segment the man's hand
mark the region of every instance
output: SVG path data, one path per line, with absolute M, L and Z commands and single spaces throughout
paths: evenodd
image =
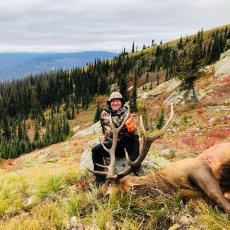
M 130 115 L 130 116 L 127 121 L 126 120 L 125 126 L 127 129 L 129 133 L 131 133 L 135 131 L 135 123 L 134 119 L 132 115 Z
M 100 117 L 100 118 L 104 120 L 109 118 L 109 115 L 105 110 L 101 112 Z

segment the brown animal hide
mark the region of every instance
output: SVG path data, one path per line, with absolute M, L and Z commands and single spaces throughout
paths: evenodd
M 137 194 L 143 194 L 143 191 L 156 195 L 160 193 L 169 193 L 169 194 L 177 192 L 184 198 L 199 197 L 204 195 L 223 208 L 226 212 L 230 213 L 230 204 L 228 201 L 230 197 L 230 142 L 216 145 L 205 151 L 196 158 L 185 159 L 174 162 L 169 166 L 161 170 L 152 173 L 148 175 L 139 177 L 131 176 L 127 176 L 117 181 L 109 186 L 105 185 L 102 191 L 107 194 L 113 191 L 118 191 L 129 192 L 133 190 L 137 192 Z

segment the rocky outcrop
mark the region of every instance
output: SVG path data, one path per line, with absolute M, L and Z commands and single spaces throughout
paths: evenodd
M 223 77 L 230 76 L 230 49 L 225 52 L 221 54 L 219 61 L 216 63 L 215 68 L 215 77 L 218 79 L 222 79 Z
M 162 83 L 156 87 L 155 86 L 152 90 L 148 90 L 144 91 L 140 88 L 138 91 L 139 98 L 143 100 L 148 98 L 155 97 L 163 93 L 164 92 L 169 93 L 173 91 L 178 88 L 181 84 L 181 81 L 177 79 L 172 79 L 168 81 Z M 148 89 L 149 82 L 147 86 Z
M 171 94 L 170 95 L 164 102 L 164 104 L 169 105 L 172 103 L 176 105 L 177 104 L 185 104 L 186 102 L 193 101 L 195 100 L 194 95 L 192 90 L 178 90 L 176 91 Z
M 90 135 L 97 134 L 101 132 L 101 126 L 99 121 L 97 122 L 91 126 L 83 130 L 77 132 L 73 137 L 81 137 Z
M 83 174 L 88 171 L 86 170 L 88 169 L 93 170 L 92 153 L 91 151 L 92 147 L 101 142 L 99 140 L 98 138 L 95 139 L 86 143 L 86 147 L 84 151 L 83 151 L 81 155 L 80 166 L 80 173 L 84 173 Z
M 170 163 L 171 162 L 163 157 L 154 155 L 150 150 L 145 160 L 142 163 L 142 173 L 144 174 L 150 169 L 158 169 L 163 168 L 169 165 Z M 87 169 L 93 170 L 92 154 L 91 151 L 92 147 L 97 144 L 100 143 L 98 138 L 96 139 L 95 139 L 86 143 L 86 147 L 81 156 L 80 165 L 80 172 L 83 174 L 87 172 L 88 171 Z M 121 171 L 126 167 L 128 167 L 128 165 L 127 161 L 124 156 L 124 158 L 116 159 L 117 160 L 115 170 L 116 171 L 120 172 Z

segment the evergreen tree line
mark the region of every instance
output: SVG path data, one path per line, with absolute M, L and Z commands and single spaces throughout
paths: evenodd
M 72 113 L 80 107 L 87 109 L 89 104 L 96 95 L 109 94 L 111 84 L 118 83 L 121 92 L 126 101 L 129 99 L 128 84 L 136 82 L 141 76 L 143 72 L 157 72 L 163 69 L 166 73 L 166 80 L 176 76 L 180 73 L 184 71 L 183 67 L 186 61 L 191 62 L 199 68 L 217 60 L 222 52 L 228 47 L 227 41 L 230 37 L 230 32 L 226 29 L 214 31 L 209 38 L 205 40 L 203 36 L 203 31 L 199 31 L 194 38 L 181 38 L 177 45 L 171 46 L 158 45 L 154 47 L 152 54 L 146 56 L 143 52 L 135 56 L 131 56 L 125 51 L 111 61 L 105 60 L 106 61 L 97 60 L 83 68 L 76 68 L 66 71 L 60 70 L 29 76 L 21 80 L 16 80 L 0 83 L 0 128 L 2 128 L 7 119 L 27 119 L 30 114 L 34 118 L 42 119 L 44 110 L 48 108 L 60 107 L 64 102 L 66 109 L 69 113 L 68 118 L 74 117 Z
M 48 127 L 44 117 L 44 112 L 49 108 L 56 113 L 60 113 L 60 108 L 64 103 L 64 110 L 66 115 L 66 119 L 73 119 L 78 112 L 79 108 L 87 109 L 91 101 L 98 95 L 109 94 L 111 85 L 117 83 L 120 91 L 126 101 L 130 100 L 131 110 L 136 112 L 137 108 L 136 103 L 138 81 L 144 72 L 154 72 L 165 71 L 166 75 L 166 80 L 178 76 L 182 79 L 184 87 L 192 88 L 198 76 L 198 70 L 205 65 L 212 63 L 217 60 L 222 52 L 229 47 L 230 32 L 228 28 L 214 31 L 208 38 L 204 38 L 204 32 L 200 31 L 193 37 L 181 38 L 176 45 L 152 45 L 152 52 L 145 53 L 143 50 L 135 55 L 129 55 L 125 50 L 119 55 L 111 60 L 96 60 L 82 68 L 74 68 L 70 70 L 58 70 L 29 76 L 23 79 L 4 82 L 0 84 L 0 113 L 1 149 L 5 148 L 5 144 L 11 141 L 6 138 L 9 130 L 13 130 L 20 125 L 16 121 L 24 121 L 30 117 L 38 122 L 40 126 L 49 130 L 52 126 Z M 51 143 L 58 138 L 47 135 L 47 140 L 41 143 Z M 18 131 L 13 136 L 11 131 L 12 143 L 18 140 Z M 128 93 L 128 88 L 133 84 L 133 89 Z M 25 153 L 30 147 L 23 147 Z M 131 51 L 134 52 L 134 43 Z M 59 118 L 53 116 L 54 120 Z M 11 144 L 12 146 L 17 144 Z
M 221 53 L 225 50 L 230 49 L 229 42 L 230 36 L 230 32 L 227 27 L 225 29 L 219 30 L 214 31 L 209 38 L 204 39 L 204 34 L 203 30 L 199 31 L 194 37 L 190 38 L 181 38 L 177 44 L 173 46 L 157 46 L 153 52 L 153 56 L 149 62 L 149 66 L 146 66 L 148 71 L 153 72 L 161 70 L 165 70 L 166 74 L 166 80 L 167 80 L 177 75 L 181 72 L 181 67 L 185 61 L 193 62 L 195 57 L 199 62 L 198 68 L 212 63 L 219 59 Z M 196 51 L 196 57 L 194 55 Z
M 15 123 L 9 128 L 3 130 L 0 141 L 0 158 L 6 159 L 18 157 L 22 154 L 29 152 L 35 149 L 47 146 L 62 141 L 69 135 L 70 129 L 67 117 L 65 116 L 60 116 L 60 114 L 56 114 L 52 111 L 48 117 L 45 122 L 45 132 L 42 134 L 40 134 L 41 124 L 38 120 L 35 120 L 35 127 L 33 137 L 29 138 L 28 132 L 28 128 L 25 120 Z
M 182 89 L 193 90 L 194 99 L 197 100 L 195 93 L 194 87 L 194 83 L 202 74 L 200 70 L 201 68 L 214 62 L 218 60 L 222 52 L 230 48 L 230 33 L 229 28 L 225 28 L 220 30 L 218 29 L 211 33 L 204 38 L 204 34 L 203 30 L 199 31 L 195 36 L 191 37 L 180 38 L 179 42 L 175 45 L 176 44 L 171 45 L 167 44 L 159 45 L 153 45 L 156 47 L 148 54 L 144 54 L 143 49 L 139 57 L 139 62 L 138 64 L 142 72 L 147 72 L 146 78 L 148 77 L 148 73 L 152 72 L 153 73 L 155 72 L 158 79 L 156 79 L 159 85 L 159 72 L 164 70 L 165 74 L 165 81 L 175 77 L 179 77 L 182 81 Z

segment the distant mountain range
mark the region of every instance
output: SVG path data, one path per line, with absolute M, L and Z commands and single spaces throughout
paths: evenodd
M 104 51 L 83 51 L 85 52 L 63 53 L 53 53 L 55 52 L 37 53 L 20 52 L 10 53 L 0 53 L 0 81 L 13 79 L 20 78 L 24 77 L 30 74 L 34 74 L 46 71 L 49 71 L 62 68 L 63 69 L 70 69 L 74 67 L 82 67 L 87 63 L 92 62 L 96 59 L 104 59 L 111 58 L 117 55 L 117 53 L 115 53 Z

